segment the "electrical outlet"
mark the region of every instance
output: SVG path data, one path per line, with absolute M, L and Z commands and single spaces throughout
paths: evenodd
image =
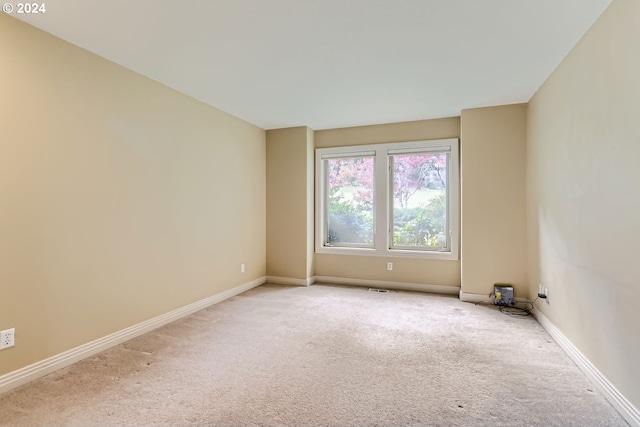
M 15 332 L 15 328 L 11 328 L 6 330 L 0 331 L 0 349 L 3 349 L 13 347 L 15 344 L 14 338 Z
M 548 288 L 544 288 L 544 294 L 546 297 L 545 301 L 548 303 L 549 303 L 549 293 Z
M 388 271 L 392 271 L 393 269 L 393 264 L 392 262 L 388 262 L 387 265 L 387 269 Z
M 241 264 L 240 268 L 240 272 L 243 273 L 245 272 L 245 264 Z

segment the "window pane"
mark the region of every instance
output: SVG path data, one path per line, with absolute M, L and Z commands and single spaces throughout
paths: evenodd
M 331 246 L 373 246 L 373 216 L 374 156 L 364 156 L 362 157 L 336 158 L 326 160 L 327 181 L 327 232 L 325 244 Z
M 395 155 L 391 156 L 393 167 L 392 187 L 393 191 L 393 218 L 392 247 L 403 248 L 439 249 L 448 247 L 447 236 L 447 177 L 448 153 L 436 153 L 430 152 Z

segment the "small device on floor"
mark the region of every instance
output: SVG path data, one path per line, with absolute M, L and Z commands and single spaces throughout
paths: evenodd
M 502 284 L 494 284 L 494 301 L 495 305 L 504 306 L 511 306 L 515 305 L 513 286 Z

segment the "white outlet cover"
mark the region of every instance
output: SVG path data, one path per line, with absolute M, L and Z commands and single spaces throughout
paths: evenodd
M 15 328 L 11 328 L 6 330 L 0 331 L 0 349 L 3 349 L 13 347 L 15 344 L 14 338 L 15 336 Z

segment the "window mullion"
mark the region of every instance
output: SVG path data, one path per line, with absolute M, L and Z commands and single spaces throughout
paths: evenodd
M 375 173 L 375 225 L 376 227 L 374 245 L 376 251 L 386 251 L 389 246 L 389 192 L 389 161 L 385 149 L 378 149 L 376 154 Z

